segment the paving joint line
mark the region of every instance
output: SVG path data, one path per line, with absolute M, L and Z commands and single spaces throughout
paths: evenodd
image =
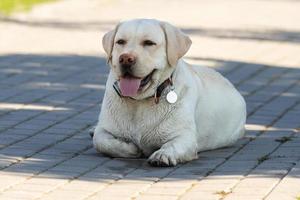
M 157 179 L 159 180 L 155 180 L 151 182 L 149 187 L 146 189 L 148 189 L 156 183 L 160 182 L 161 180 L 167 177 L 172 173 L 178 169 L 182 167 L 188 163 L 182 163 L 184 164 L 180 164 L 176 166 L 174 166 L 172 170 L 165 175 L 160 178 Z M 146 191 L 139 192 L 137 195 L 137 196 L 130 198 L 133 200 L 134 200 L 139 196 L 140 196 L 145 192 L 148 190 L 144 190 Z
M 22 141 L 30 138 L 35 136 L 44 131 L 54 126 L 62 123 L 67 120 L 72 118 L 91 108 L 99 104 L 94 104 L 92 105 L 91 105 L 82 110 L 77 112 L 73 115 L 65 118 L 50 125 L 42 129 L 35 132 L 27 137 L 21 139 L 13 142 L 8 145 L 7 145 L 2 148 L 0 148 L 0 150 L 2 150 L 10 146 L 18 143 Z M 29 121 L 35 118 L 48 112 L 49 111 L 44 111 L 25 120 L 21 122 L 14 125 L 8 129 L 4 130 L 3 132 L 4 132 L 17 126 L 27 121 Z M 85 93 L 84 93 L 80 96 L 73 99 L 68 102 L 69 103 L 80 98 L 89 94 L 91 93 L 89 92 Z M 0 131 L 0 135 L 6 133 L 1 133 Z M 62 104 L 59 104 L 55 106 L 58 106 Z
M 300 104 L 300 100 L 298 101 L 288 108 L 280 115 L 279 116 L 279 117 L 274 120 L 267 126 L 266 130 L 261 131 L 259 135 L 256 136 L 256 137 L 261 135 L 265 133 L 264 132 L 268 131 L 268 127 L 269 128 L 285 115 L 287 112 L 291 110 L 299 104 Z M 258 167 L 261 163 L 258 163 L 244 175 L 243 174 L 243 178 L 241 178 L 239 182 L 233 186 L 230 190 L 233 191 L 238 185 L 242 180 L 246 179 L 246 178 L 252 171 Z M 275 151 L 283 145 L 282 143 L 279 143 L 277 147 L 272 150 L 272 151 L 265 155 L 266 156 L 268 156 L 275 152 Z M 226 200 L 226 197 L 225 198 Z
M 85 69 L 77 71 L 76 72 L 70 73 L 64 76 L 54 80 L 52 80 L 56 82 L 58 81 L 62 81 L 75 75 L 79 73 L 85 72 L 87 70 Z M 29 103 L 36 103 L 37 103 L 42 100 L 53 95 L 60 94 L 58 93 L 63 93 L 66 91 L 54 91 L 53 93 L 51 92 L 48 94 L 35 100 Z M 17 96 L 22 95 L 28 93 L 28 90 L 14 94 L 16 95 L 14 95 L 9 97 L 1 100 L 2 101 L 7 101 L 11 99 L 16 97 Z M 6 115 L 12 112 L 19 111 L 17 110 L 11 110 L 2 115 L 1 113 L 0 117 L 1 117 Z M 5 131 L 14 127 L 16 125 L 9 127 L 5 129 L 1 129 L 0 132 L 0 134 Z M 78 64 L 78 62 L 74 61 L 70 63 L 67 65 Z M 84 58 L 80 59 L 80 60 L 79 64 L 83 62 L 84 62 L 85 59 Z M 25 120 L 21 122 L 17 124 L 17 125 L 26 121 L 28 120 Z M 29 90 L 29 91 L 33 91 L 36 89 L 31 89 L 33 90 Z M 27 101 L 24 105 L 27 105 L 28 103 Z M 45 62 L 42 64 L 46 64 L 47 62 Z M 48 61 L 51 60 L 50 59 L 49 57 Z M 54 64 L 56 62 L 54 61 L 53 61 Z M 52 63 L 53 62 L 48 62 L 48 63 Z M 58 64 L 62 64 L 64 63 L 60 63 Z M 45 112 L 42 113 L 46 113 L 46 110 Z
M 4 132 L 10 129 L 15 127 L 16 126 L 32 119 L 42 114 L 47 113 L 47 110 L 36 115 L 31 118 L 29 118 L 18 123 L 7 128 L 3 129 L 0 130 L 0 133 L 1 135 L 3 131 Z M 31 102 L 32 103 L 37 103 L 42 100 L 54 95 L 61 94 L 59 93 L 63 93 L 66 91 L 56 91 L 52 93 L 50 93 L 48 94 Z M 71 77 L 76 73 L 74 71 L 74 74 L 69 74 L 59 79 L 55 80 L 56 81 L 64 80 L 65 79 Z M 65 104 L 69 103 L 71 101 L 76 100 L 76 98 L 74 98 L 65 103 L 56 104 L 55 107 Z M 0 117 L 4 116 L 12 112 L 15 112 L 19 110 L 12 110 L 7 112 L 3 115 L 0 115 Z M 19 95 L 17 95 L 17 94 L 15 95 L 3 100 L 4 101 L 6 101 Z M 88 93 L 84 93 L 81 95 L 91 93 L 91 91 L 86 92 Z M 24 91 L 26 92 L 22 92 L 21 94 L 28 93 L 28 91 Z M 28 105 L 28 103 L 24 103 L 24 105 Z M 87 70 L 85 70 L 80 71 L 83 72 Z M 82 97 L 83 96 L 79 96 L 78 98 Z M 76 74 L 78 73 L 77 71 Z M 33 89 L 32 91 L 34 91 Z
M 77 152 L 63 160 L 50 167 L 43 170 L 38 173 L 34 174 L 23 181 L 14 185 L 12 185 L 8 188 L 6 188 L 0 192 L 4 192 L 10 189 L 11 188 L 23 183 L 28 180 L 37 176 L 42 173 L 47 171 L 52 168 L 53 168 L 64 162 L 73 158 L 79 155 L 80 155 L 80 153 L 84 152 L 90 149 L 91 147 L 90 145 L 88 146 L 82 150 Z M 16 162 L 6 167 L 0 169 L 2 170 L 14 165 L 23 161 L 39 153 L 56 145 L 58 143 L 53 143 L 40 150 L 39 151 L 32 154 L 21 160 L 18 161 L 20 162 Z M 74 136 L 83 131 L 85 131 L 90 127 L 86 127 L 69 136 L 65 138 L 60 140 L 59 143 L 64 141 Z
M 225 163 L 233 156 L 241 150 L 252 141 L 256 139 L 258 135 L 259 137 L 261 135 L 268 129 L 259 132 L 259 134 L 254 138 L 250 138 L 248 142 L 244 144 L 238 149 L 232 153 L 232 154 L 225 158 L 225 160 L 221 163 L 219 164 L 210 171 L 212 172 L 207 173 L 203 178 L 203 179 L 207 177 L 212 173 L 220 166 Z M 268 84 L 269 85 L 273 82 L 279 78 L 283 75 L 289 72 L 288 71 L 287 69 L 284 74 L 280 74 L 280 75 L 272 79 Z M 186 191 L 186 193 L 185 193 L 179 197 L 179 199 L 181 198 L 189 191 L 196 185 L 197 185 L 197 183 L 194 185 Z M 293 86 L 298 84 L 298 81 L 297 81 L 286 90 L 284 92 L 293 87 Z M 275 95 L 273 99 L 272 97 L 272 100 L 277 98 L 281 96 L 281 94 L 277 94 L 279 95 Z M 276 121 L 272 120 L 275 122 L 271 122 L 272 124 L 268 126 L 272 126 L 273 123 L 276 123 Z M 251 169 L 250 168 L 249 174 L 254 168 L 255 170 L 255 167 Z M 254 113 L 250 114 L 249 113 L 248 117 L 252 115 Z M 285 112 L 284 112 L 281 117 L 285 115 Z M 265 87 L 267 87 L 267 85 L 262 86 Z M 263 106 L 267 104 L 266 102 Z M 279 120 L 279 118 L 275 119 L 278 120 Z M 243 180 L 243 178 L 239 179 L 242 180 Z M 239 85 L 240 83 L 236 84 Z
M 96 105 L 92 105 L 90 106 L 89 106 L 79 112 L 78 112 L 71 116 L 67 117 L 60 121 L 45 128 L 27 137 L 17 141 L 13 143 L 8 146 L 4 147 L 6 148 L 10 146 L 18 143 L 26 139 L 28 139 L 37 135 L 45 130 L 63 122 L 76 116 L 77 116 L 82 113 L 85 112 L 85 111 L 90 109 Z M 32 156 L 33 155 L 34 155 L 39 152 L 36 152 L 30 155 L 26 156 L 23 158 L 19 160 L 16 161 L 18 162 L 15 162 L 10 165 L 6 166 L 3 168 L 1 168 L 1 170 L 11 166 L 18 163 L 27 158 Z M 81 96 L 79 97 L 78 97 L 74 99 L 70 100 L 70 102 L 77 99 L 83 97 Z M 85 93 L 86 96 L 89 93 Z M 91 127 L 91 125 L 86 126 L 89 127 Z

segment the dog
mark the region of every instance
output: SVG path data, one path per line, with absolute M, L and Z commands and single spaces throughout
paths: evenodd
M 172 166 L 196 159 L 198 152 L 229 146 L 233 144 L 244 135 L 244 127 L 246 119 L 246 105 L 242 96 L 227 79 L 213 69 L 202 66 L 194 66 L 187 63 L 182 59 L 191 46 L 191 39 L 179 29 L 166 22 L 159 21 L 154 19 L 135 19 L 120 23 L 112 30 L 105 34 L 102 40 L 103 47 L 107 55 L 107 59 L 110 69 L 100 115 L 93 136 L 93 144 L 97 151 L 112 157 L 137 158 L 144 156 L 148 157 L 148 163 L 153 166 Z

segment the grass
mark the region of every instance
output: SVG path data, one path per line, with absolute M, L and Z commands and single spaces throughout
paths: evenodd
M 27 11 L 31 9 L 34 5 L 46 2 L 52 1 L 54 0 L 0 0 L 0 14 L 8 15 L 13 13 L 14 12 L 23 11 Z
M 300 196 L 299 196 L 295 198 L 297 199 L 295 200 L 300 200 Z

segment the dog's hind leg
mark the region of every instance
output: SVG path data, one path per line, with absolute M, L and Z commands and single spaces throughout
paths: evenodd
M 142 154 L 141 150 L 134 144 L 133 143 L 122 140 L 115 137 L 108 132 L 102 128 L 96 127 L 93 137 L 93 142 L 94 146 L 98 152 L 114 157 L 133 158 L 137 158 L 141 156 Z

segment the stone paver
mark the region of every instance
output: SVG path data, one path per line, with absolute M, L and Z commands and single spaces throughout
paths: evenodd
M 194 0 L 182 1 L 177 0 L 129 1 L 82 0 L 65 0 L 38 6 L 30 12 L 17 14 L 8 18 L 0 17 L 0 200 L 27 199 L 59 199 L 90 200 L 94 199 L 179 200 L 241 199 L 294 200 L 300 197 L 300 59 L 300 17 L 298 1 L 198 1 Z M 199 159 L 173 168 L 151 168 L 144 159 L 113 159 L 96 153 L 92 146 L 88 131 L 96 122 L 104 92 L 108 69 L 100 41 L 103 34 L 110 29 L 120 20 L 137 17 L 156 18 L 166 20 L 182 28 L 193 40 L 192 48 L 186 56 L 188 62 L 210 66 L 215 68 L 232 81 L 245 97 L 248 111 L 247 130 L 246 136 L 231 147 L 199 153 Z

